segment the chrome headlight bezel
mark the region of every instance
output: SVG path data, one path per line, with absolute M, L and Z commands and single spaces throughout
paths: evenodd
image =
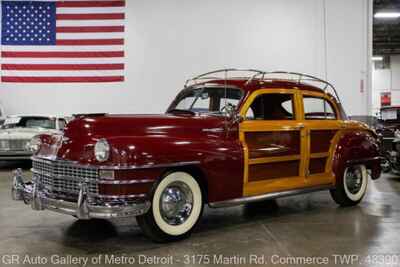
M 110 153 L 111 149 L 110 145 L 106 139 L 102 138 L 97 141 L 94 147 L 94 153 L 95 157 L 98 162 L 104 162 L 108 160 L 110 156 Z
M 36 154 L 40 149 L 42 145 L 42 141 L 40 137 L 36 136 L 29 141 L 26 147 L 28 151 L 33 152 L 31 153 Z

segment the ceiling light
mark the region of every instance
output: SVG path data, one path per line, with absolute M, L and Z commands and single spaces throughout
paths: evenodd
M 375 18 L 399 18 L 400 16 L 400 12 L 379 12 L 374 15 Z
M 383 59 L 383 57 L 381 56 L 374 56 L 373 58 L 372 56 L 372 61 L 382 61 Z

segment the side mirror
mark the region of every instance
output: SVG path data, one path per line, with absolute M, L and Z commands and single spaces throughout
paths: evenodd
M 233 115 L 232 118 L 232 122 L 233 124 L 240 123 L 244 121 L 244 117 L 237 113 Z

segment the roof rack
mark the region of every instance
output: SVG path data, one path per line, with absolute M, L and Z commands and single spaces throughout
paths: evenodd
M 336 98 L 339 103 L 341 102 L 336 90 L 334 86 L 328 82 L 317 77 L 301 73 L 294 72 L 278 71 L 272 71 L 268 72 L 255 69 L 242 69 L 230 68 L 228 69 L 222 69 L 202 74 L 195 77 L 187 80 L 185 84 L 185 87 L 197 85 L 199 83 L 204 83 L 208 81 L 217 80 L 226 80 L 224 81 L 235 79 L 247 79 L 246 85 L 256 80 L 259 81 L 274 81 L 278 80 L 294 82 L 300 84 L 306 84 L 310 85 L 315 86 L 321 89 L 326 93 L 330 93 Z M 239 76 L 229 75 L 233 72 L 246 72 L 251 75 Z M 223 77 L 217 75 L 223 74 Z

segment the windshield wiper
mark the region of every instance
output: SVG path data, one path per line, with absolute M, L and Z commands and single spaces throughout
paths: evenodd
M 196 113 L 190 110 L 180 109 L 171 109 L 167 112 L 170 113 L 176 113 L 174 112 L 179 113 L 179 112 L 182 113 L 187 113 L 191 115 L 196 115 Z

